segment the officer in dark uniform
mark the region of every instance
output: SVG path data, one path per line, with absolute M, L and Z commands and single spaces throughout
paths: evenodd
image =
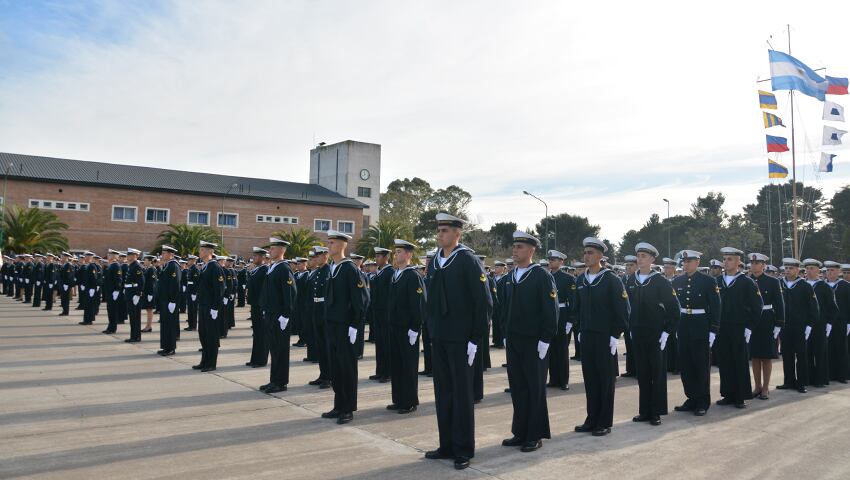
M 225 308 L 227 313 L 225 327 L 223 335 L 226 338 L 230 329 L 235 327 L 235 311 L 236 297 L 238 285 L 236 272 L 234 268 L 235 257 L 231 256 L 225 258 L 225 267 L 227 287 L 226 297 L 227 301 Z
M 56 287 L 57 271 L 58 270 L 57 257 L 51 253 L 46 254 L 47 260 L 45 267 L 45 276 L 43 292 L 43 300 L 45 304 L 43 311 L 51 311 L 53 306 L 54 296 L 54 292 Z
M 630 304 L 632 300 L 631 297 L 632 291 L 627 287 L 634 282 L 633 277 L 637 269 L 637 257 L 634 255 L 626 255 L 624 258 L 624 266 L 625 270 L 622 279 L 628 293 Z M 624 355 L 626 359 L 625 366 L 625 372 L 619 375 L 622 377 L 635 377 L 634 354 L 631 335 L 624 335 L 625 349 Z
M 69 314 L 70 299 L 72 290 L 75 282 L 75 270 L 73 265 L 71 262 L 71 253 L 63 251 L 61 255 L 62 259 L 62 264 L 59 270 L 58 281 L 57 279 L 60 302 L 62 310 L 60 316 L 68 316 Z
M 310 337 L 313 341 L 313 350 L 319 365 L 319 376 L 314 380 L 310 381 L 309 385 L 317 386 L 321 389 L 331 388 L 331 380 L 330 352 L 328 344 L 328 325 L 325 318 L 325 306 L 327 285 L 330 274 L 330 267 L 328 263 L 328 248 L 320 246 L 314 246 L 315 269 L 311 272 L 308 281 L 308 289 L 306 293 L 309 300 L 309 311 L 310 323 L 313 329 Z
M 83 319 L 80 324 L 88 325 L 93 323 L 95 319 L 97 306 L 95 297 L 98 287 L 98 274 L 96 266 L 94 263 L 94 252 L 86 251 L 83 255 L 83 264 L 81 267 L 81 281 L 79 293 L 80 297 L 83 297 Z
M 359 333 L 364 327 L 365 314 L 369 304 L 369 293 L 362 274 L 351 260 L 345 257 L 345 251 L 352 237 L 338 231 L 331 230 L 327 232 L 329 253 L 332 260 L 324 303 L 329 347 L 332 384 L 334 392 L 334 409 L 322 414 L 322 418 L 336 418 L 338 424 L 344 424 L 353 420 L 353 412 L 357 410 L 357 353 L 355 345 Z
M 833 261 L 825 261 L 824 265 L 827 269 L 827 283 L 833 290 L 838 310 L 833 320 L 832 326 L 828 340 L 829 366 L 829 379 L 844 384 L 850 377 L 850 356 L 848 356 L 848 348 L 847 335 L 850 331 L 850 290 L 850 284 L 841 278 L 841 264 Z
M 818 322 L 819 310 L 817 298 L 811 285 L 805 281 L 799 276 L 800 262 L 792 258 L 783 258 L 783 264 L 785 279 L 781 282 L 784 298 L 786 322 L 780 333 L 781 352 L 783 361 L 784 381 L 777 389 L 796 389 L 801 393 L 806 393 L 809 380 L 809 369 L 808 342 L 813 326 Z
M 481 265 L 485 272 L 487 283 L 487 288 L 490 293 L 492 301 L 492 306 L 488 310 L 488 325 L 483 338 L 477 343 L 479 346 L 473 366 L 474 372 L 474 380 L 473 387 L 474 403 L 477 404 L 483 400 L 484 394 L 484 372 L 491 367 L 491 360 L 489 351 L 490 339 L 490 328 L 495 310 L 500 308 L 497 300 L 495 296 L 496 292 L 495 282 L 489 274 L 488 268 L 484 262 L 487 256 L 483 255 L 476 255 Z
M 760 292 L 754 281 L 740 271 L 741 260 L 744 255 L 742 251 L 733 247 L 724 247 L 720 250 L 723 255 L 724 272 L 717 280 L 721 298 L 721 316 L 717 339 L 717 355 L 721 383 L 720 388 L 721 399 L 715 402 L 719 405 L 733 405 L 737 408 L 746 408 L 746 400 L 752 398 L 752 388 L 748 365 L 748 344 L 751 339 L 752 330 L 759 320 L 763 306 Z
M 89 297 L 85 285 L 86 277 L 88 273 L 87 265 L 88 263 L 85 257 L 85 253 L 83 253 L 81 258 L 75 257 L 75 282 L 77 294 L 77 305 L 76 310 L 84 310 L 85 306 L 85 303 Z
M 188 277 L 188 262 L 182 258 L 177 260 L 181 268 L 179 302 L 178 301 L 179 312 L 183 314 L 187 313 L 189 300 Z
M 141 341 L 141 322 L 142 296 L 145 289 L 145 280 L 144 269 L 138 259 L 141 251 L 134 248 L 127 248 L 127 273 L 125 278 L 123 287 L 127 303 L 126 309 L 128 314 L 130 330 L 130 338 L 124 341 L 128 343 L 135 343 Z
M 473 364 L 479 344 L 487 332 L 488 313 L 492 308 L 492 297 L 482 265 L 469 248 L 459 243 L 465 220 L 445 213 L 440 213 L 436 215 L 438 251 L 429 266 L 428 296 L 428 327 L 432 342 L 434 386 L 439 436 L 439 448 L 426 453 L 425 457 L 431 459 L 454 458 L 455 469 L 467 469 L 474 454 Z
M 505 336 L 503 331 L 501 317 L 503 308 L 494 308 L 492 319 L 492 342 L 491 347 L 499 349 L 504 348 L 503 340 Z M 506 266 L 505 262 L 497 260 L 493 264 L 494 272 L 492 279 L 496 287 L 496 291 L 492 292 L 494 304 L 502 301 L 499 295 L 500 279 L 505 278 Z
M 308 286 L 309 274 L 308 267 L 308 258 L 300 257 L 295 257 L 295 269 L 293 273 L 296 289 L 300 293 L 296 298 L 296 303 L 291 321 L 292 336 L 298 334 L 298 340 L 291 345 L 294 347 L 302 347 L 306 346 L 305 338 L 310 337 L 306 332 L 311 327 L 310 322 L 305 319 L 307 310 L 309 306 L 310 295 L 305 295 L 309 290 Z M 314 254 L 311 250 L 310 255 Z
M 237 272 L 237 307 L 244 307 L 246 303 L 247 277 L 247 269 L 245 263 L 240 261 L 238 267 Z
M 144 256 L 144 264 L 145 288 L 143 293 L 142 302 L 143 308 L 146 312 L 146 326 L 142 329 L 142 333 L 147 333 L 152 331 L 151 323 L 152 325 L 153 312 L 157 304 L 156 298 L 157 288 L 157 284 L 159 273 L 156 263 L 156 256 L 149 254 Z
M 576 289 L 575 278 L 562 270 L 566 255 L 556 250 L 550 250 L 547 254 L 549 265 L 549 272 L 553 277 L 558 297 L 558 323 L 557 332 L 553 339 L 549 354 L 549 381 L 547 386 L 564 390 L 569 390 L 569 349 L 570 333 L 575 323 L 575 301 Z
M 267 365 L 269 354 L 268 332 L 263 314 L 263 307 L 262 303 L 263 293 L 268 266 L 263 263 L 268 252 L 264 249 L 259 247 L 252 247 L 252 254 L 253 268 L 246 276 L 247 296 L 247 301 L 250 306 L 250 316 L 253 334 L 252 339 L 252 351 L 250 360 L 245 365 L 255 368 Z
M 382 383 L 388 382 L 390 378 L 390 364 L 391 360 L 390 351 L 390 333 L 388 311 L 390 285 L 392 281 L 394 270 L 388 263 L 390 250 L 380 247 L 374 247 L 375 258 L 377 265 L 377 270 L 370 284 L 370 305 L 373 315 L 373 320 L 370 326 L 370 337 L 374 342 L 375 346 L 376 366 L 375 374 L 370 376 L 369 380 L 376 380 Z
M 538 239 L 524 232 L 518 231 L 513 233 L 512 256 L 516 266 L 507 282 L 503 307 L 508 375 L 513 411 L 511 430 L 513 436 L 503 441 L 502 446 L 520 446 L 522 452 L 530 452 L 541 448 L 543 438 L 551 439 L 546 396 L 546 380 L 549 361 L 548 357 L 549 349 L 559 327 L 559 300 L 555 282 L 551 274 L 539 264 L 533 263 L 534 252 L 541 246 Z
M 265 326 L 269 341 L 271 359 L 270 382 L 258 388 L 267 393 L 275 393 L 287 390 L 287 386 L 289 382 L 290 320 L 295 310 L 295 304 L 297 292 L 293 274 L 288 262 L 284 258 L 285 252 L 290 243 L 276 237 L 270 237 L 269 244 L 270 265 L 267 270 L 262 291 L 261 303 L 264 313 Z
M 687 401 L 673 409 L 682 412 L 693 412 L 697 416 L 704 416 L 711 404 L 710 391 L 710 350 L 715 341 L 719 327 L 721 310 L 719 290 L 715 279 L 707 274 L 698 271 L 702 253 L 692 250 L 683 250 L 680 255 L 684 272 L 672 282 L 680 304 L 680 317 L 677 329 L 681 378 Z
M 428 310 L 426 306 L 423 319 L 421 334 L 422 342 L 423 346 L 422 350 L 423 356 L 423 370 L 417 374 L 432 377 L 432 345 L 430 333 L 428 327 Z M 423 279 L 425 289 L 426 299 L 429 291 L 429 275 L 430 265 L 436 250 L 430 250 L 426 252 L 425 263 L 425 271 Z
M 200 271 L 197 263 L 198 257 L 194 255 L 187 255 L 187 266 L 183 273 L 183 277 L 186 279 L 187 299 L 187 326 L 183 331 L 193 331 L 197 329 L 198 310 L 197 303 L 197 282 Z
M 388 293 L 390 368 L 392 403 L 386 407 L 403 415 L 415 411 L 419 403 L 418 391 L 419 338 L 426 301 L 426 295 L 423 281 L 410 263 L 416 246 L 406 240 L 394 239 L 394 268 L 390 269 L 392 273 L 392 279 Z
M 33 284 L 32 307 L 40 307 L 42 298 L 45 278 L 45 274 L 44 255 L 35 252 L 31 284 Z
M 768 399 L 773 359 L 778 358 L 777 345 L 777 339 L 785 322 L 785 309 L 781 286 L 779 280 L 765 273 L 769 257 L 760 253 L 750 253 L 747 257 L 750 263 L 750 276 L 756 283 L 760 291 L 763 303 L 762 314 L 752 330 L 749 347 L 755 386 L 753 396 L 762 400 Z
M 33 256 L 30 254 L 24 254 L 24 262 L 22 268 L 23 286 L 24 298 L 22 299 L 24 303 L 29 304 L 31 303 L 35 284 L 35 269 L 33 261 Z
M 128 318 L 127 301 L 127 297 L 124 291 L 123 283 L 119 283 L 118 312 L 118 324 L 124 324 Z M 127 262 L 127 253 L 122 251 L 118 256 L 118 261 L 122 274 L 122 278 L 126 279 L 127 277 L 129 266 Z
M 216 370 L 219 345 L 219 328 L 217 320 L 223 308 L 224 286 L 224 271 L 215 259 L 214 251 L 217 245 L 211 242 L 201 241 L 199 245 L 199 257 L 203 263 L 197 278 L 198 312 L 198 333 L 202 348 L 202 355 L 200 363 L 191 368 L 205 372 Z
M 104 273 L 103 284 L 103 289 L 107 304 L 108 327 L 101 333 L 111 334 L 116 332 L 120 311 L 118 307 L 120 294 L 123 289 L 124 277 L 121 269 L 121 265 L 117 262 L 119 252 L 109 248 L 107 256 L 109 264 Z
M 608 268 L 603 268 L 601 264 L 603 255 L 607 250 L 605 243 L 594 237 L 588 237 L 583 240 L 583 250 L 585 270 L 576 281 L 577 287 L 576 304 L 580 333 L 582 370 L 585 384 L 587 403 L 587 416 L 584 423 L 575 427 L 576 432 L 590 432 L 595 436 L 603 436 L 610 433 L 613 419 L 615 384 L 615 374 L 617 367 L 617 346 L 619 337 L 628 327 L 629 308 L 628 297 L 620 278 Z
M 160 323 L 160 349 L 157 353 L 163 356 L 169 356 L 174 354 L 176 349 L 176 338 L 179 327 L 179 314 L 178 305 L 180 289 L 180 278 L 181 272 L 178 262 L 173 258 L 177 251 L 174 247 L 164 244 L 161 248 L 161 257 L 164 264 L 157 283 L 157 299 L 159 307 Z
M 829 384 L 829 368 L 827 339 L 831 332 L 835 318 L 839 314 L 834 292 L 827 283 L 820 279 L 820 269 L 822 265 L 820 261 L 809 258 L 802 261 L 806 271 L 806 281 L 812 286 L 818 302 L 819 310 L 817 321 L 812 326 L 812 330 L 809 339 L 809 357 L 810 385 L 817 388 L 821 388 Z

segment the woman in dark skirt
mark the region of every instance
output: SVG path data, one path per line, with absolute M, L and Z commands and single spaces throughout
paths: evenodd
M 772 370 L 772 360 L 778 358 L 777 345 L 776 339 L 784 323 L 784 301 L 779 280 L 765 273 L 765 269 L 768 257 L 758 253 L 753 253 L 748 256 L 751 263 L 750 273 L 752 278 L 757 284 L 764 304 L 761 317 L 753 329 L 749 344 L 753 375 L 755 388 L 753 392 L 753 397 L 763 400 L 768 400 L 770 378 Z

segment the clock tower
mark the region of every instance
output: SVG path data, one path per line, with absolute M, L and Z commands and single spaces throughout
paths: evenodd
M 310 183 L 319 185 L 368 205 L 363 211 L 364 224 L 357 226 L 362 232 L 379 220 L 380 187 L 381 145 L 348 140 L 330 145 L 320 144 L 310 151 Z

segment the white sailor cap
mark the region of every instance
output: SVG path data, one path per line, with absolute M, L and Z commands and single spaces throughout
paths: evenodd
M 265 249 L 258 247 L 254 246 L 256 247 L 252 247 L 252 252 L 253 254 L 257 254 L 264 255 L 268 253 L 269 252 Z
M 819 260 L 811 258 L 807 258 L 802 261 L 802 264 L 804 267 L 815 266 L 819 268 L 823 265 Z
M 388 255 L 392 252 L 390 250 L 385 248 L 379 247 L 378 248 L 377 246 L 373 248 L 375 254 L 377 255 L 381 254 L 384 255 Z
M 290 242 L 284 240 L 277 237 L 270 237 L 268 241 L 270 246 L 290 247 Z
M 841 267 L 842 271 L 850 271 L 850 264 L 842 264 Z
M 709 271 L 709 267 L 705 266 L 702 266 L 698 268 L 698 272 L 699 271 L 704 273 Z
M 95 254 L 93 252 L 89 251 L 84 251 L 83 254 L 85 256 L 95 256 Z
M 213 249 L 217 248 L 218 245 L 212 242 L 202 240 L 202 241 L 199 242 L 199 247 L 202 248 L 208 248 Z
M 182 260 L 182 259 L 177 262 L 180 264 L 187 264 L 187 261 L 186 260 Z
M 841 268 L 841 264 L 837 262 L 833 261 L 823 261 L 823 266 L 827 268 Z
M 575 268 L 585 268 L 586 266 L 587 265 L 583 262 L 574 262 L 572 266 Z
M 736 255 L 742 257 L 744 256 L 744 252 L 734 247 L 723 247 L 720 249 L 720 253 L 724 255 Z
M 394 239 L 394 248 L 402 248 L 407 250 L 411 250 L 411 251 L 416 249 L 416 245 L 408 241 L 401 239 Z
M 723 268 L 723 264 L 720 260 L 714 259 L 713 259 L 709 261 L 710 267 L 717 268 Z
M 336 230 L 331 229 L 326 232 L 328 239 L 342 240 L 346 242 L 350 242 L 353 238 L 351 236 Z
M 506 265 L 506 263 L 498 260 L 494 262 L 494 266 L 501 267 L 507 266 Z
M 168 252 L 177 253 L 177 249 L 172 246 L 168 245 L 162 245 L 161 247 L 161 251 L 164 252 Z
M 624 263 L 628 264 L 629 263 L 636 263 L 637 261 L 637 257 L 634 255 L 625 255 L 624 258 Z
M 673 265 L 673 266 L 677 265 L 677 262 L 675 260 L 668 257 L 664 257 L 662 260 L 662 264 L 665 265 Z
M 132 249 L 131 247 L 127 249 L 127 253 L 129 254 L 133 254 L 138 255 L 142 253 L 140 250 L 133 248 Z
M 313 246 L 312 249 L 317 255 L 319 254 L 323 254 L 328 253 L 328 248 L 323 246 L 320 246 L 316 245 L 318 246 Z
M 540 248 L 540 241 L 535 237 L 525 232 L 521 231 L 515 231 L 512 236 L 512 243 L 524 243 L 532 246 L 536 248 Z
M 700 259 L 702 255 L 702 253 L 694 250 L 687 250 L 687 249 L 680 252 L 679 251 L 679 255 L 682 260 L 685 260 Z
M 61 254 L 63 256 L 72 257 L 72 254 L 66 251 L 62 251 Z
M 763 254 L 759 253 L 751 253 L 747 255 L 747 257 L 750 262 L 763 262 L 765 263 L 769 261 L 769 257 Z
M 108 254 L 113 254 L 117 255 L 121 253 L 117 250 L 113 249 L 108 249 Z
M 126 257 L 127 253 L 122 251 L 119 251 L 119 257 Z
M 187 256 L 187 259 L 192 260 L 197 260 L 199 257 L 195 255 L 191 254 Z
M 353 260 L 364 260 L 362 259 L 366 258 L 361 255 L 355 253 L 351 253 L 349 257 Z
M 765 268 L 767 272 L 777 272 L 778 270 L 776 266 L 768 264 Z
M 446 213 L 441 212 L 436 214 L 436 221 L 438 226 L 448 226 L 460 228 L 463 228 L 467 222 L 467 221 L 463 219 Z
M 541 259 L 537 262 L 542 266 L 548 266 L 549 264 L 549 263 L 548 259 Z
M 377 265 L 375 261 L 371 260 L 366 260 L 363 265 L 366 266 L 368 266 Z
M 507 258 L 505 261 L 506 265 L 509 266 L 514 265 L 514 261 L 513 258 Z
M 215 255 L 214 258 L 218 261 L 223 260 L 227 260 L 228 258 L 227 256 L 221 255 Z
M 314 258 L 316 254 L 316 252 L 312 250 L 309 250 L 308 253 L 308 258 Z
M 599 250 L 604 253 L 608 252 L 607 251 L 607 247 L 604 242 L 599 239 L 595 237 L 585 237 L 582 243 L 584 247 L 591 247 Z
M 298 263 L 303 263 L 308 261 L 308 259 L 304 257 L 296 257 L 294 260 Z
M 547 253 L 547 258 L 550 259 L 554 258 L 562 260 L 566 260 L 566 255 L 563 253 L 559 251 L 555 250 L 549 250 Z
M 799 267 L 802 263 L 798 260 L 793 258 L 783 258 L 782 261 L 783 266 L 794 266 Z
M 37 253 L 33 254 L 33 257 L 38 258 L 45 258 L 43 257 L 45 256 L 40 253 Z
M 659 253 L 656 247 L 655 247 L 649 243 L 645 242 L 640 242 L 635 245 L 635 253 L 643 252 L 653 256 L 654 257 L 658 257 Z

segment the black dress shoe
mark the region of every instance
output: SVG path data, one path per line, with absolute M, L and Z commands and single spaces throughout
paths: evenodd
M 526 442 L 525 441 L 514 436 L 514 437 L 507 439 L 503 440 L 502 442 L 502 446 L 509 447 L 514 447 L 522 445 Z
M 396 412 L 399 414 L 407 414 L 415 412 L 417 409 L 417 407 L 418 406 L 414 405 L 408 408 L 401 408 Z
M 631 372 L 626 372 L 620 375 L 622 377 L 635 377 L 635 374 Z
M 656 417 L 651 418 L 650 421 L 649 421 L 652 426 L 658 426 L 662 424 L 661 418 L 656 416 Z
M 352 421 L 353 419 L 353 413 L 349 412 L 345 413 L 340 413 L 338 418 L 337 419 L 337 424 L 342 425 L 342 424 L 346 424 Z
M 768 396 L 763 393 L 761 393 L 755 397 L 761 400 L 768 400 L 769 398 Z
M 737 403 L 736 402 L 734 406 L 739 409 L 743 409 L 747 407 L 747 405 L 744 401 Z
M 389 404 L 391 405 L 387 405 L 386 408 L 388 410 L 399 410 L 401 407 L 395 404 Z
M 558 387 L 563 391 L 568 391 L 570 389 L 569 385 L 565 385 Z
M 722 398 L 715 403 L 718 405 L 731 405 L 732 403 L 731 401 L 725 398 Z
M 245 363 L 245 366 L 253 367 L 254 365 L 251 361 Z
M 697 416 L 705 416 L 707 412 L 707 410 L 703 408 L 698 408 L 694 411 L 694 415 Z
M 322 379 L 317 379 L 308 382 L 308 385 L 315 386 L 317 386 L 321 384 L 322 383 Z
M 439 449 L 434 449 L 436 450 L 426 451 L 424 458 L 429 459 L 443 459 L 452 458 L 452 455 L 444 452 Z
M 272 383 L 268 383 L 263 385 L 259 387 L 258 386 L 258 390 L 262 391 L 266 391 L 265 390 L 273 385 Z
M 542 441 L 540 440 L 536 440 L 538 441 L 525 442 L 521 448 L 521 452 L 531 452 L 540 449 L 542 446 Z
M 203 366 L 199 364 L 200 365 L 193 365 L 191 368 L 195 370 L 200 370 L 205 367 L 203 367 Z
M 575 432 L 585 433 L 586 432 L 591 432 L 595 429 L 590 425 L 582 424 L 584 425 L 579 425 L 574 428 Z
M 175 350 L 169 350 L 171 351 L 166 351 L 161 355 L 164 356 L 172 356 L 176 353 Z
M 201 369 L 201 372 L 205 372 L 214 371 L 217 369 L 214 367 L 206 367 Z
M 632 421 L 635 422 L 646 422 L 650 421 L 650 417 L 647 415 L 640 415 L 633 417 Z
M 510 393 L 511 391 L 511 389 L 509 388 L 505 388 L 504 391 L 506 393 Z
M 470 464 L 470 462 L 469 458 L 460 456 L 455 458 L 454 463 L 454 468 L 457 470 L 462 470 L 468 468 Z
M 507 363 L 503 363 L 501 366 L 504 368 L 506 368 L 508 366 Z
M 483 399 L 478 398 L 480 399 L 475 399 L 473 403 L 476 404 L 480 404 Z
M 331 384 L 330 381 L 323 381 L 323 382 L 319 384 L 319 388 L 322 389 L 326 389 L 331 388 Z
M 185 331 L 193 331 L 196 329 L 194 328 L 188 327 L 183 329 Z
M 382 377 L 378 379 L 379 383 L 388 383 L 390 380 L 390 378 L 388 377 Z
M 157 354 L 162 356 L 166 351 L 167 350 L 159 350 L 156 352 Z
M 250 368 L 260 368 L 266 366 L 266 364 L 254 364 L 250 366 L 252 367 Z
M 812 386 L 816 388 L 823 388 L 826 386 L 823 384 L 813 384 Z
M 428 371 L 423 370 L 423 371 L 418 372 L 418 375 L 428 375 L 432 372 Z
M 367 378 L 369 378 L 369 380 L 378 380 L 383 377 L 378 375 L 371 375 Z
M 601 428 L 593 430 L 592 435 L 593 436 L 604 436 L 610 434 L 611 430 L 610 427 L 603 427 L 605 428 Z
M 807 388 L 805 387 L 801 387 L 797 389 L 799 393 L 807 393 Z
M 332 411 L 325 412 L 321 414 L 321 417 L 330 419 L 339 418 L 340 416 L 340 412 L 336 410 L 330 410 Z
M 287 386 L 285 385 L 273 385 L 264 390 L 264 392 L 268 394 L 282 392 L 287 390 Z
M 790 389 L 794 389 L 793 385 L 783 384 L 778 386 L 775 388 L 781 390 Z
M 691 407 L 684 404 L 683 405 L 674 407 L 674 410 L 680 412 L 685 412 L 691 411 L 695 410 Z

